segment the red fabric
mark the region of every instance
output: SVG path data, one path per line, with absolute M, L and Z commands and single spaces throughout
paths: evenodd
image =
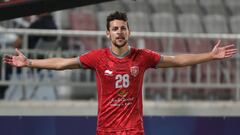
M 154 52 L 146 49 L 140 49 L 132 48 L 129 54 L 123 58 L 118 58 L 114 56 L 111 52 L 109 48 L 102 49 L 95 50 L 80 56 L 80 61 L 82 65 L 86 68 L 94 69 L 96 71 L 98 91 L 98 115 L 97 130 L 99 134 L 109 132 L 121 132 L 130 131 L 138 133 L 139 132 L 143 132 L 143 122 L 142 99 L 142 85 L 144 73 L 147 68 L 155 68 L 160 59 L 160 54 Z
M 112 132 L 103 132 L 99 131 L 98 130 L 97 135 L 144 135 L 144 132 L 142 131 L 126 131 Z

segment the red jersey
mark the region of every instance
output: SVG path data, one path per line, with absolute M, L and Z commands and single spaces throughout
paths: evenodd
M 113 55 L 109 48 L 94 50 L 80 56 L 80 61 L 84 68 L 88 68 L 92 69 L 96 71 L 98 94 L 98 113 L 97 132 L 115 132 L 136 131 L 140 131 L 143 135 L 143 118 L 142 95 L 142 86 L 144 74 L 145 70 L 149 68 L 155 68 L 157 64 L 160 60 L 160 54 L 154 52 L 147 49 L 141 49 L 131 48 L 129 54 L 123 58 L 119 58 Z

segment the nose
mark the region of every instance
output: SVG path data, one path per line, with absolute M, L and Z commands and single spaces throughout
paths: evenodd
M 120 30 L 119 28 L 117 31 L 117 34 L 121 34 L 122 32 L 121 28 Z

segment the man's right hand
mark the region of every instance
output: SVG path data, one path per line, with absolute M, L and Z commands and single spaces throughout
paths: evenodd
M 4 55 L 3 60 L 4 62 L 13 66 L 18 67 L 26 67 L 28 66 L 30 62 L 27 58 L 28 57 L 24 56 L 22 52 L 20 52 L 16 47 L 15 52 L 16 50 L 16 55 Z

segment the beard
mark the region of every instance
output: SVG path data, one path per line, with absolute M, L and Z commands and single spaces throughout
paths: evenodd
M 127 45 L 127 40 L 125 40 L 121 43 L 117 43 L 116 39 L 115 41 L 112 41 L 112 43 L 115 47 L 120 48 L 125 47 L 123 46 Z

